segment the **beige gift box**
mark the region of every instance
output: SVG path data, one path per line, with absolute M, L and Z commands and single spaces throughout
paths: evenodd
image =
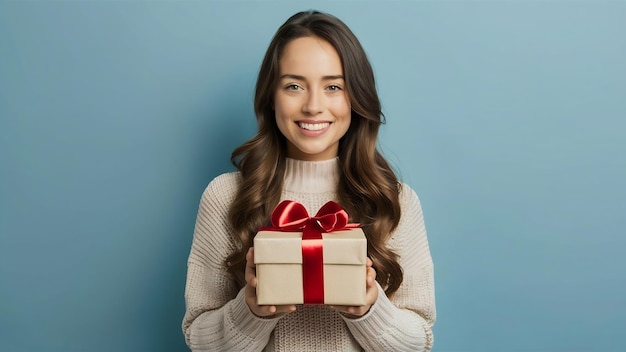
M 254 239 L 254 261 L 256 265 L 257 285 L 257 304 L 262 305 L 304 304 L 303 285 L 302 252 L 302 232 L 259 231 Z M 358 306 L 365 305 L 366 281 L 366 269 L 367 243 L 363 231 L 359 228 L 328 233 L 322 233 L 324 282 L 324 304 Z

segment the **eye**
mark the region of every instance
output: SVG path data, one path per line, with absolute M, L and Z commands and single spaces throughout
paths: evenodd
M 302 89 L 301 87 L 295 84 L 290 84 L 285 87 L 286 90 L 295 91 L 297 91 Z
M 343 89 L 340 86 L 336 85 L 331 85 L 326 88 L 330 91 L 339 91 Z

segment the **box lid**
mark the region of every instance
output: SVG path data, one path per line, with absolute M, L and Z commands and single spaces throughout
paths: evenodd
M 259 231 L 254 239 L 254 259 L 256 264 L 285 264 L 289 263 L 302 264 L 302 232 Z M 326 264 L 336 264 L 365 265 L 367 253 L 367 244 L 365 236 L 361 228 L 339 231 L 328 233 L 322 233 L 322 239 L 324 262 Z

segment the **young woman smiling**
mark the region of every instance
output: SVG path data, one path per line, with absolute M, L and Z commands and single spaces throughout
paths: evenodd
M 183 330 L 189 347 L 195 351 L 429 351 L 433 344 L 432 329 L 435 319 L 433 268 L 419 199 L 409 186 L 400 182 L 376 146 L 379 127 L 383 121 L 372 69 L 363 49 L 355 36 L 345 24 L 333 16 L 315 11 L 296 13 L 279 28 L 268 48 L 258 76 L 254 105 L 259 128 L 256 135 L 233 152 L 231 159 L 238 171 L 217 176 L 208 186 L 202 196 L 188 266 L 186 293 L 187 308 L 183 323 Z M 362 306 L 293 305 L 265 306 L 256 304 L 256 281 L 252 242 L 259 227 L 266 225 L 275 206 L 284 199 L 297 200 L 313 213 L 329 200 L 339 202 L 351 216 L 351 221 L 360 223 L 368 242 L 368 261 L 366 275 L 366 304 Z

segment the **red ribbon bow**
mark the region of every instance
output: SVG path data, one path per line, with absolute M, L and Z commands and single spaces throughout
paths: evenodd
M 303 286 L 304 304 L 324 304 L 324 282 L 322 232 L 328 233 L 335 231 L 358 228 L 359 224 L 348 223 L 349 217 L 346 211 L 336 202 L 330 201 L 323 205 L 314 217 L 310 217 L 304 206 L 300 203 L 289 200 L 284 200 L 273 211 L 271 217 L 272 227 L 261 229 L 287 232 L 302 231 Z

